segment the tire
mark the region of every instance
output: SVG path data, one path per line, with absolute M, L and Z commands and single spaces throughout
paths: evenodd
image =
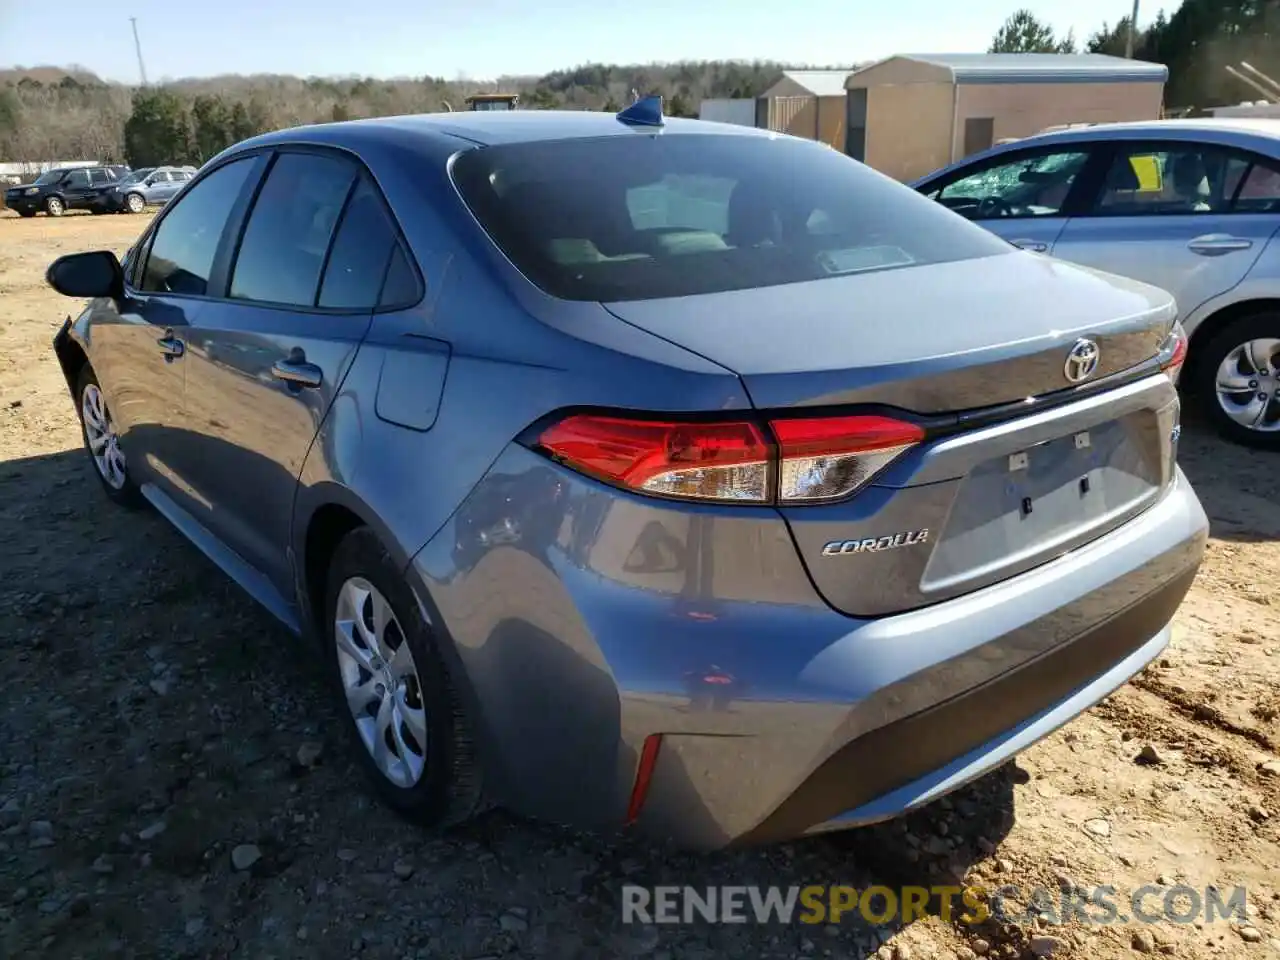
M 331 561 L 326 585 L 325 618 L 320 631 L 337 704 L 357 758 L 384 803 L 419 825 L 441 829 L 463 822 L 484 810 L 480 776 L 469 726 L 434 636 L 402 574 L 376 536 L 367 528 L 356 528 L 340 542 Z M 339 650 L 339 639 L 348 632 L 338 625 L 339 612 L 349 614 L 355 609 L 346 590 L 353 581 L 369 586 L 388 603 L 398 631 L 388 626 L 386 651 L 407 643 L 417 680 L 417 697 L 407 687 L 403 704 L 419 703 L 424 711 L 425 749 L 418 751 L 425 761 L 415 782 L 396 782 L 373 757 L 374 745 L 366 745 L 365 737 L 372 733 L 376 745 L 378 727 L 373 715 L 377 698 L 368 704 L 363 735 L 350 702 L 347 689 L 355 682 L 363 691 L 375 685 L 376 675 Z M 408 753 L 415 756 L 412 729 L 407 724 L 396 727 Z M 368 624 L 368 608 L 361 603 L 358 615 Z M 398 653 L 384 661 L 387 668 L 399 657 Z M 389 688 L 394 682 L 389 674 L 384 677 Z M 397 756 L 398 748 L 387 748 Z
M 1229 441 L 1258 449 L 1280 451 L 1280 349 L 1280 342 L 1273 344 L 1268 357 L 1260 358 L 1265 372 L 1253 370 L 1247 356 L 1236 352 L 1246 344 L 1269 340 L 1280 341 L 1280 313 L 1264 312 L 1238 318 L 1219 331 L 1197 351 L 1194 357 L 1193 386 L 1202 411 L 1217 433 Z M 1269 403 L 1263 415 L 1267 429 L 1252 428 L 1232 418 L 1223 403 L 1232 403 L 1242 406 L 1249 392 L 1269 395 Z M 1223 374 L 1237 376 L 1242 384 L 1252 384 L 1251 389 L 1229 395 L 1230 400 L 1219 396 L 1219 370 L 1230 361 L 1231 366 Z
M 52 196 L 47 198 L 44 205 L 46 213 L 52 217 L 61 217 L 65 211 L 65 206 L 64 202 L 60 197 Z
M 137 193 L 129 193 L 125 199 L 124 204 L 124 210 L 129 213 L 136 214 L 142 213 L 145 209 L 146 203 L 144 197 Z
M 79 375 L 75 392 L 76 405 L 82 428 L 82 438 L 94 473 L 109 499 L 122 506 L 133 508 L 141 507 L 145 501 L 128 470 L 127 460 L 120 449 L 122 481 L 119 476 L 111 476 L 109 470 L 94 452 L 92 435 L 100 436 L 94 423 L 90 422 L 86 414 L 86 394 L 90 391 L 96 391 L 101 401 L 101 409 L 110 423 L 110 413 L 95 374 L 91 367 L 86 362 Z

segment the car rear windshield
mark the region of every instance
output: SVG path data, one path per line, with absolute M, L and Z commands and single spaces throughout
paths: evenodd
M 531 142 L 476 148 L 456 158 L 452 173 L 460 193 L 490 237 L 523 274 L 549 294 L 567 300 L 629 301 L 763 287 L 879 270 L 1008 254 L 1008 244 L 910 189 L 819 143 L 781 137 L 637 133 L 633 136 Z

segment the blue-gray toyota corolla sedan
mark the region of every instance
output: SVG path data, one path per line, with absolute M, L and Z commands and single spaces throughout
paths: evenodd
M 1159 652 L 1203 553 L 1207 519 L 1175 461 L 1180 412 L 1175 384 L 1186 344 L 1170 296 L 1152 287 L 1027 253 L 825 146 L 763 131 L 671 119 L 643 101 L 621 114 L 514 112 L 392 118 L 287 130 L 248 140 L 217 157 L 157 216 L 121 263 L 108 252 L 68 255 L 49 267 L 50 284 L 91 304 L 55 338 L 100 484 L 120 504 L 150 504 L 324 661 L 356 751 L 388 804 L 429 825 L 454 823 L 493 802 L 536 817 L 599 826 L 630 824 L 694 847 L 774 840 L 879 821 L 925 803 L 997 766 L 1117 688 Z

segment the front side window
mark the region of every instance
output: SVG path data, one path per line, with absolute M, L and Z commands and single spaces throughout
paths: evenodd
M 274 162 L 249 216 L 232 275 L 230 294 L 233 298 L 270 303 L 309 307 L 314 306 L 326 254 L 341 212 L 356 175 L 355 167 L 345 160 L 321 154 L 283 153 Z
M 88 172 L 84 170 L 73 170 L 66 178 L 63 185 L 68 188 L 78 188 L 88 186 L 89 182 Z
M 1215 146 L 1191 143 L 1181 143 L 1164 146 L 1124 145 L 1117 150 L 1106 174 L 1092 213 L 1099 216 L 1144 216 L 1224 213 L 1230 209 L 1242 173 L 1228 152 Z
M 459 156 L 451 169 L 462 196 L 492 240 L 529 279 L 547 292 L 562 299 L 616 301 L 670 297 L 795 283 L 860 272 L 1005 254 L 1009 245 L 915 193 L 821 144 L 753 136 L 692 135 L 663 137 L 633 136 L 534 142 L 477 148 Z
M 163 183 L 170 182 L 170 176 L 168 172 L 162 171 L 156 171 L 148 178 L 151 183 Z
M 931 196 L 945 206 L 973 220 L 985 220 L 998 218 L 1059 216 L 1071 189 L 1089 159 L 1089 153 L 1082 149 L 1069 149 L 1021 156 L 1014 160 L 993 164 L 951 182 Z
M 156 229 L 143 272 L 142 290 L 202 296 L 206 294 L 215 255 L 226 223 L 252 169 L 256 158 L 245 157 L 231 162 L 215 170 L 192 188 L 168 210 Z

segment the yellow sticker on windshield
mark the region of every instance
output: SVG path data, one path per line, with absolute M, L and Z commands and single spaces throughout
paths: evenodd
M 1138 181 L 1138 192 L 1161 192 L 1163 188 L 1161 166 L 1157 157 L 1152 155 L 1130 157 L 1130 162 Z

